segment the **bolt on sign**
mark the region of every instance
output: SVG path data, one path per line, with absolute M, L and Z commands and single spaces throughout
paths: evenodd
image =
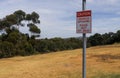
M 91 33 L 91 25 L 92 23 L 91 18 L 92 20 L 91 15 L 91 10 L 87 10 L 85 11 L 81 11 L 76 13 L 76 18 L 77 16 L 76 21 L 76 33 Z

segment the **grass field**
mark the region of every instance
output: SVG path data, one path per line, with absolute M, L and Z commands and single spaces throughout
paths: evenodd
M 44 54 L 40 55 L 42 54 L 37 55 L 22 57 L 17 57 L 0 59 L 0 78 L 81 78 L 82 60 L 82 49 L 75 49 L 77 50 L 72 50 L 59 52 Z M 102 46 L 92 47 L 87 49 L 87 78 L 120 78 L 120 44 L 115 44 L 113 45 Z

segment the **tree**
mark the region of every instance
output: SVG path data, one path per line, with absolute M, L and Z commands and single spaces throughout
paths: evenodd
M 15 15 L 17 19 L 16 19 L 18 27 L 20 25 L 24 25 L 20 22 L 24 20 L 25 20 L 26 13 L 24 11 L 20 10 L 16 11 L 15 10 L 14 15 Z
M 120 42 L 120 30 L 118 30 L 113 36 L 114 42 Z
M 10 28 L 11 25 L 9 21 L 5 20 L 0 20 L 0 30 L 2 30 L 6 28 L 6 27 L 9 28 Z
M 15 32 L 12 32 L 8 35 L 7 40 L 8 41 L 14 43 L 12 44 L 16 44 L 20 39 L 21 35 L 17 32 L 13 31 Z
M 0 58 L 5 57 L 9 57 L 14 56 L 15 53 L 13 52 L 14 46 L 11 42 L 5 41 L 1 43 L 0 44 Z
M 29 30 L 34 33 L 38 33 L 39 34 L 41 32 L 39 28 L 35 25 L 33 25 L 35 24 L 31 25 Z
M 29 21 L 31 21 L 32 20 L 31 15 L 32 14 L 27 14 L 26 17 L 27 22 L 28 20 L 28 24 L 31 23 Z
M 16 27 L 22 26 L 26 25 L 22 23 L 22 21 L 26 21 L 27 19 L 28 23 L 29 24 L 27 24 L 29 28 L 30 32 L 35 33 L 38 35 L 36 36 L 40 36 L 37 34 L 40 34 L 41 32 L 39 28 L 38 28 L 36 24 L 40 23 L 39 16 L 40 15 L 35 12 L 30 13 L 32 14 L 27 14 L 23 11 L 22 10 L 18 10 L 16 11 L 12 14 L 8 15 L 4 18 L 0 20 L 0 30 L 4 30 L 2 29 L 6 30 L 7 33 L 8 28 L 10 30 L 14 27 L 18 29 L 18 30 L 20 29 Z M 29 22 L 30 21 L 32 22 Z
M 17 24 L 17 19 L 16 15 L 12 14 L 8 15 L 7 15 L 5 19 L 5 21 L 7 21 L 11 26 Z
M 35 24 L 36 23 L 40 23 L 39 16 L 40 15 L 35 12 L 32 12 L 31 17 L 33 23 Z
M 94 34 L 94 35 L 89 37 L 88 40 L 89 43 L 93 46 L 99 45 L 103 45 L 103 38 L 101 34 L 98 33 Z
M 113 37 L 114 33 L 112 32 L 108 32 L 110 33 L 106 33 L 102 35 L 103 39 L 103 43 L 104 45 L 109 44 L 113 44 L 114 42 Z

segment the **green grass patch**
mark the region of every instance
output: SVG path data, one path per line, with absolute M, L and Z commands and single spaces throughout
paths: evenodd
M 104 73 L 106 74 L 102 73 L 100 73 L 95 76 L 91 78 L 120 78 L 120 73 L 112 73 L 108 74 Z

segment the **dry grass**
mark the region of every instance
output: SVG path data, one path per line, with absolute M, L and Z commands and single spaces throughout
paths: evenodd
M 80 49 L 78 49 L 76 50 L 65 51 L 61 52 L 51 53 L 40 55 L 36 55 L 24 57 L 16 57 L 4 59 L 0 59 L 0 78 L 81 78 L 82 60 L 82 50 Z M 88 48 L 87 51 L 87 78 L 93 78 L 91 77 L 101 72 L 108 73 L 120 73 L 120 44 L 116 44 L 114 45 L 100 46 Z

